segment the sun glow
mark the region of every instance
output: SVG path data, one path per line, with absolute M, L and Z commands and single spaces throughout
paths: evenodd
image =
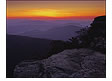
M 46 9 L 44 10 L 33 10 L 29 13 L 32 13 L 33 16 L 44 16 L 51 17 L 55 17 L 59 16 L 60 12 L 58 10 Z
M 63 17 L 74 16 L 74 12 L 72 11 L 70 12 L 61 10 L 51 9 L 38 9 L 36 10 L 32 10 L 24 11 L 24 13 L 26 16 L 30 14 L 30 16 L 35 17 L 33 16 L 38 17 L 36 16 L 41 17 Z M 23 15 L 23 14 L 22 13 L 22 15 Z

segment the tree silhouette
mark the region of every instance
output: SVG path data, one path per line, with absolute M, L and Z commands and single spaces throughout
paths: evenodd
M 88 48 L 93 49 L 97 51 L 99 51 L 103 53 L 107 52 L 106 51 L 106 16 L 99 16 L 101 17 L 96 17 L 90 26 L 91 27 L 86 27 L 82 29 L 79 31 L 77 31 L 78 35 L 77 37 L 73 37 L 70 39 L 71 47 L 80 48 Z

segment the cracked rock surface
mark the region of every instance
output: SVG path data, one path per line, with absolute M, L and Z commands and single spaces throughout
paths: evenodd
M 19 78 L 105 78 L 106 76 L 106 59 L 105 55 L 98 52 L 92 50 L 86 49 L 82 48 L 84 49 L 78 49 L 66 50 L 60 53 L 53 55 L 50 57 L 46 59 L 34 61 L 24 61 L 17 65 L 16 66 L 14 70 L 14 77 Z

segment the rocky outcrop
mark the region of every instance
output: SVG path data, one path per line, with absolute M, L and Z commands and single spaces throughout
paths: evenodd
M 105 55 L 98 52 L 92 51 L 94 50 L 84 49 L 73 49 L 71 50 L 66 50 L 60 53 L 53 55 L 52 56 L 48 58 L 43 60 L 33 61 L 26 61 L 22 62 L 15 67 L 14 72 L 14 77 L 22 78 L 22 77 L 26 78 L 24 77 L 31 78 L 94 78 L 92 77 L 99 78 L 105 78 L 106 76 L 106 68 Z

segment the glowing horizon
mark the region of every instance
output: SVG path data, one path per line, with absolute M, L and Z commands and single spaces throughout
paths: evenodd
M 95 17 L 98 16 L 105 15 L 105 1 L 8 1 L 7 4 L 7 18 L 10 19 L 15 19 L 22 18 L 29 19 L 27 18 L 34 19 L 75 19 L 75 18 L 79 19 L 90 18 L 90 19 Z

